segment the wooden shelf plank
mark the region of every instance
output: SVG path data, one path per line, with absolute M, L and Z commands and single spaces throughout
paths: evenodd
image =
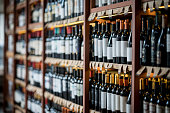
M 26 26 L 22 26 L 22 27 L 17 26 L 16 29 L 16 33 L 21 34 L 26 33 Z
M 43 94 L 42 89 L 42 88 L 37 87 L 29 84 L 28 86 L 27 84 L 26 90 L 29 91 L 33 92 L 41 96 L 43 95 L 42 92 Z
M 7 29 L 6 32 L 7 35 L 13 35 L 14 33 L 13 29 Z
M 21 107 L 15 104 L 14 107 L 23 113 L 27 112 L 24 110 L 26 109 L 21 108 Z
M 132 1 L 130 0 L 131 1 L 127 1 L 118 3 L 105 6 L 94 8 L 91 9 L 91 13 L 93 13 L 107 10 L 112 9 L 123 7 L 127 6 L 132 5 Z
M 153 1 L 155 0 L 142 0 L 140 1 L 145 2 Z
M 25 81 L 19 80 L 20 79 L 15 79 L 15 83 L 21 85 L 24 89 L 26 85 Z
M 30 25 L 29 23 L 29 28 L 28 29 L 32 31 L 40 31 L 44 28 L 41 27 L 43 27 L 43 23 L 31 23 Z
M 12 81 L 13 83 L 13 76 L 9 74 L 8 75 L 7 73 L 6 78 L 8 81 Z
M 24 2 L 17 4 L 16 9 L 17 10 L 19 10 L 26 7 L 26 0 Z
M 11 4 L 7 6 L 7 8 L 6 12 L 9 13 L 13 13 L 14 11 L 14 4 Z
M 14 57 L 14 52 L 10 51 L 6 51 L 6 56 L 7 58 Z
M 29 3 L 30 4 L 31 4 L 41 1 L 39 0 L 30 0 Z
M 16 54 L 15 57 L 16 60 L 25 60 L 26 59 L 26 55 Z
M 28 57 L 28 61 L 29 60 L 33 62 L 38 62 L 42 61 L 42 57 L 40 56 L 35 56 L 29 55 Z

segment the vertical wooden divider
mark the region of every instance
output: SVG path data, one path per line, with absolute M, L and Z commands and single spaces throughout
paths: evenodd
M 26 49 L 26 53 L 25 57 L 26 55 L 25 62 L 26 75 L 25 78 L 25 112 L 27 113 L 27 104 L 28 96 L 28 92 L 26 88 L 27 88 L 29 75 L 28 74 L 28 58 L 27 60 L 28 56 L 28 35 L 29 31 L 28 31 L 29 17 L 29 0 L 26 0 L 26 10 L 25 8 L 26 14 L 25 13 L 26 17 L 26 32 L 25 37 Z
M 42 61 L 42 76 L 43 78 L 42 81 L 43 79 L 42 84 L 43 82 L 42 89 L 42 113 L 45 113 L 44 108 L 45 110 L 45 101 L 44 97 L 45 87 L 44 89 L 45 85 L 45 48 L 46 50 L 45 45 L 45 25 L 44 20 L 45 6 L 45 2 L 46 4 L 45 0 L 41 1 L 43 2 L 42 6 L 43 10 L 42 15 L 42 22 L 43 26 L 42 24 L 43 29 L 42 32 L 42 36 L 43 40 L 42 38 L 43 43 L 42 47 L 43 46 Z
M 83 64 L 84 62 L 83 77 L 83 113 L 89 113 L 89 30 L 90 30 L 88 18 L 90 14 L 90 0 L 84 0 L 84 32 L 83 30 L 84 36 L 83 35 L 84 41 L 84 57 Z
M 140 45 L 139 41 L 140 43 L 140 27 L 139 27 L 141 23 L 140 21 L 141 7 L 141 0 L 132 0 L 132 13 L 133 11 L 132 16 L 132 27 L 133 25 L 132 32 L 132 89 L 131 87 L 132 91 L 131 106 L 132 113 L 138 113 L 139 111 L 139 106 L 140 108 L 139 103 L 139 79 L 136 75 L 137 70 L 138 70 L 140 65 L 139 60 L 139 55 L 140 51 L 139 49 Z

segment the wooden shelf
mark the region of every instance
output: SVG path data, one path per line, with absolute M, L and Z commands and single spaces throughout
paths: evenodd
M 26 7 L 26 0 L 24 2 L 17 4 L 16 9 L 17 10 L 19 10 Z
M 15 104 L 14 107 L 23 113 L 27 112 L 24 110 L 26 109 L 21 108 L 21 107 Z
M 48 23 L 45 25 L 45 27 L 50 28 L 59 27 L 70 26 L 78 24 L 83 24 L 84 22 L 84 15 L 77 17 L 75 17 L 70 19 L 59 21 Z
M 26 32 L 26 26 L 18 27 L 17 25 L 16 29 L 16 33 L 19 34 L 27 33 Z
M 31 4 L 41 1 L 39 0 L 30 0 L 29 3 L 30 4 Z
M 13 83 L 14 78 L 13 80 L 13 75 L 11 75 L 7 74 L 6 77 L 6 78 L 8 81 L 12 81 Z
M 16 54 L 15 57 L 16 60 L 25 60 L 26 59 L 26 55 Z
M 41 31 L 43 26 L 43 23 L 31 23 L 30 25 L 29 23 L 28 29 L 32 31 Z
M 26 88 L 28 92 L 29 91 L 30 91 L 35 93 L 41 96 L 43 95 L 42 92 L 43 94 L 42 89 L 42 88 L 37 87 L 29 84 L 29 86 L 28 84 Z
M 74 107 L 76 112 L 78 112 L 78 110 L 82 111 L 83 107 L 83 106 L 76 104 L 70 101 L 64 99 L 60 97 L 54 95 L 46 91 L 44 93 L 44 97 L 50 99 L 48 100 L 52 100 L 55 104 L 56 103 L 60 105 L 65 105 L 63 106 L 71 109 L 74 105 Z
M 10 51 L 6 51 L 6 56 L 7 58 L 14 57 L 14 52 Z
M 13 104 L 13 98 L 8 96 L 6 96 L 6 101 L 9 102 L 12 106 Z
M 15 79 L 15 83 L 18 84 L 24 88 L 25 88 L 26 85 L 25 81 L 19 80 L 20 79 Z
M 28 61 L 29 60 L 33 62 L 41 62 L 42 61 L 42 57 L 40 56 L 35 56 L 29 55 L 28 57 Z
M 155 0 L 140 0 L 143 2 L 148 2 L 153 1 Z
M 14 4 L 11 4 L 7 6 L 7 10 L 6 10 L 8 14 L 11 13 L 15 12 L 14 11 Z
M 13 35 L 14 33 L 13 29 L 7 29 L 6 32 L 7 35 Z
M 118 3 L 105 6 L 94 8 L 91 9 L 91 13 L 99 12 L 104 11 L 111 9 L 113 9 L 127 6 L 132 5 L 132 1 L 130 0 L 131 1 L 127 1 Z

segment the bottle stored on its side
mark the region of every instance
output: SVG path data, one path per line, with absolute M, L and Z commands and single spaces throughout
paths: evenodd
M 132 26 L 131 24 L 131 29 L 128 40 L 127 53 L 127 64 L 132 64 Z M 131 23 L 132 25 L 132 20 Z

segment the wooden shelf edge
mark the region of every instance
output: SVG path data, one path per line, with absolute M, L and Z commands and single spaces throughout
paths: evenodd
M 29 60 L 33 62 L 38 62 L 42 61 L 42 57 L 40 56 L 35 56 L 29 55 L 28 57 L 28 61 Z
M 43 28 L 43 23 L 42 22 L 40 23 L 33 23 L 29 24 L 28 29 L 32 31 L 39 31 L 43 30 L 42 26 Z
M 33 4 L 33 3 L 41 1 L 42 0 L 30 0 L 29 3 L 29 4 Z
M 17 3 L 16 10 L 19 10 L 26 7 L 26 1 L 23 2 L 18 4 Z
M 6 51 L 6 57 L 9 58 L 14 57 L 14 52 L 10 51 Z
M 20 79 L 15 79 L 15 83 L 20 85 L 25 88 L 26 84 L 25 81 L 19 80 Z
M 15 57 L 16 60 L 25 60 L 26 59 L 26 55 L 18 54 L 16 54 Z
M 6 78 L 8 81 L 12 81 L 13 83 L 14 78 L 13 80 L 13 75 L 8 74 L 7 73 Z
M 15 104 L 14 107 L 24 113 L 26 113 L 25 109 L 24 109 L 19 106 Z
M 43 95 L 43 91 L 42 93 L 43 90 L 41 88 L 28 84 L 26 88 L 27 91 L 30 91 L 35 93 L 41 96 Z
M 14 11 L 14 4 L 11 4 L 7 6 L 7 11 L 5 12 L 9 13 L 13 13 Z
M 148 2 L 153 1 L 155 0 L 141 0 L 141 2 Z
M 26 26 L 22 26 L 22 27 L 17 26 L 16 28 L 16 32 L 17 34 L 21 34 L 26 33 Z
M 128 1 L 127 1 L 114 4 L 109 5 L 96 8 L 92 8 L 91 11 L 91 13 L 93 13 L 107 10 L 112 9 L 123 7 L 127 6 L 132 5 L 132 0 Z

